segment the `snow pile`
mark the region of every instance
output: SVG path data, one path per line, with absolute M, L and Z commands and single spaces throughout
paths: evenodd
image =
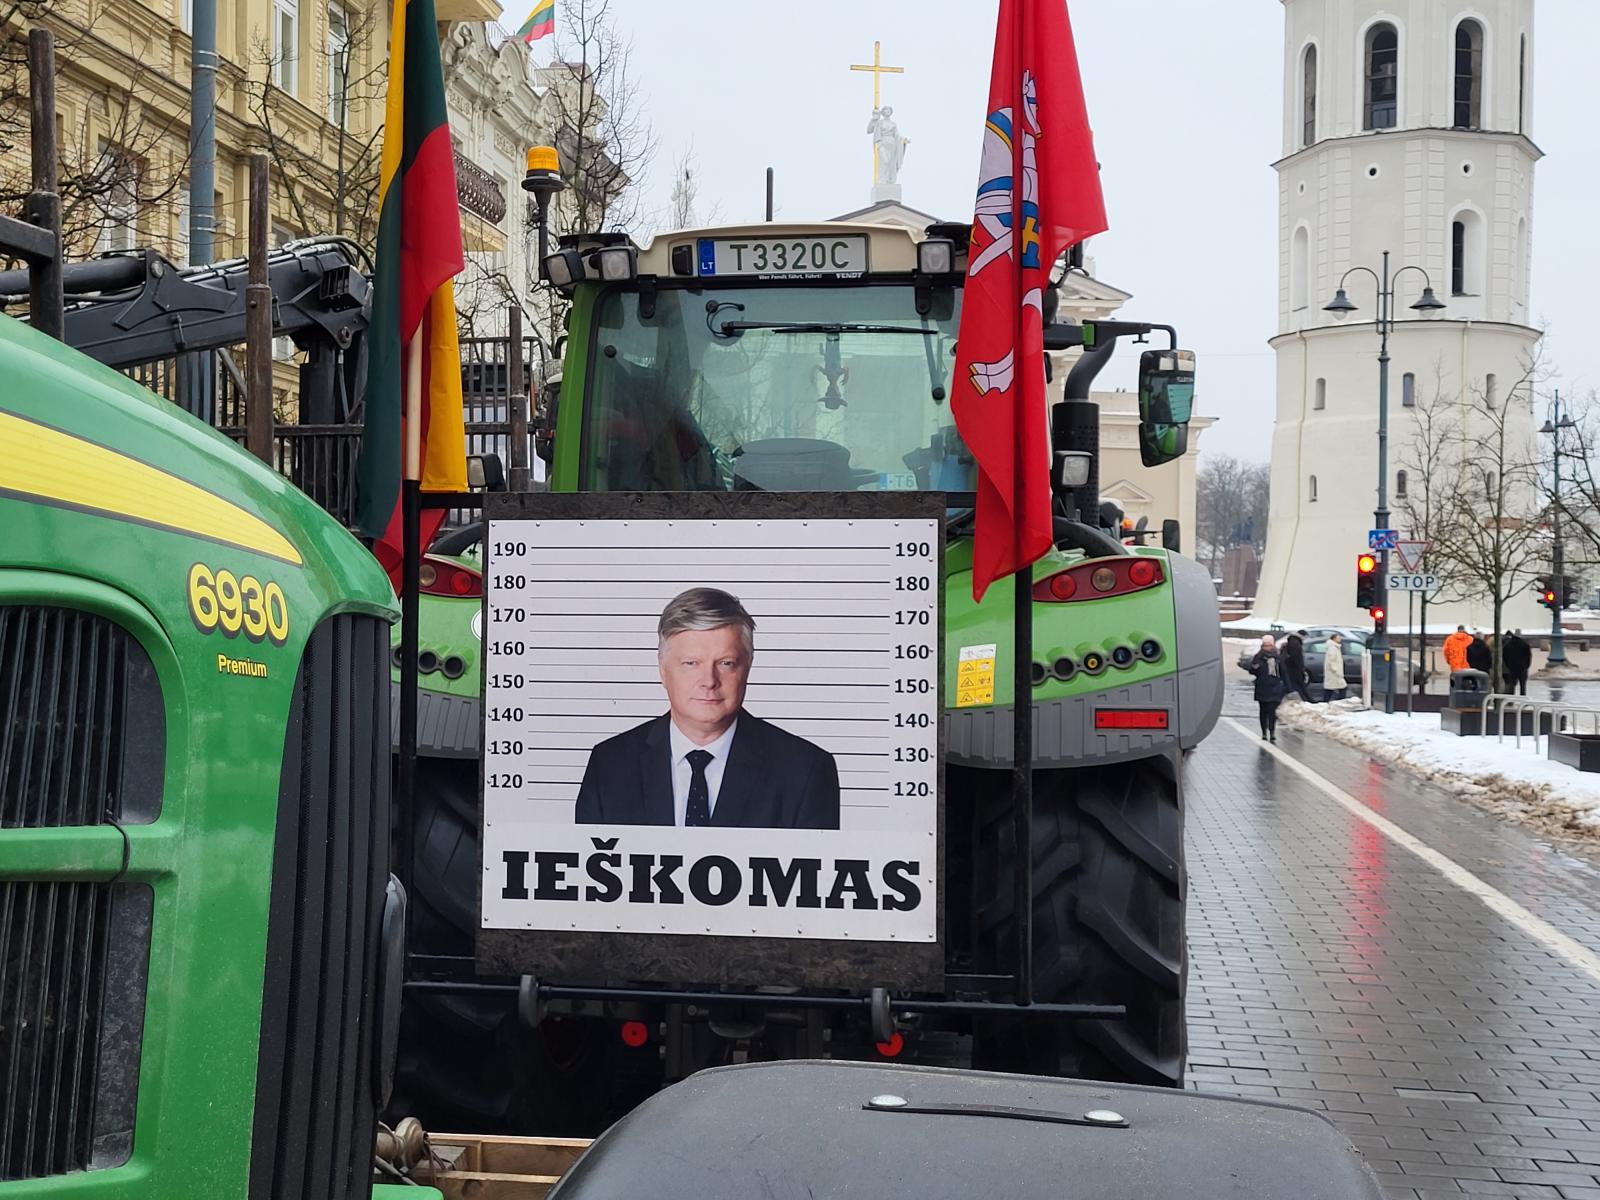
M 1284 704 L 1281 720 L 1289 728 L 1319 732 L 1369 754 L 1373 758 L 1402 768 L 1496 812 L 1557 835 L 1600 838 L 1600 775 L 1582 773 L 1546 758 L 1546 739 L 1541 739 L 1535 754 L 1531 737 L 1524 736 L 1519 749 L 1509 731 L 1503 743 L 1495 737 L 1459 737 L 1443 731 L 1438 714 L 1390 715 L 1364 709 L 1357 699 L 1325 705 Z

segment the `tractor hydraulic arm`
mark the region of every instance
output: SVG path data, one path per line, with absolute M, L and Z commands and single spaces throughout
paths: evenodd
M 63 341 L 112 368 L 126 368 L 191 353 L 234 347 L 244 342 L 249 261 L 241 258 L 190 268 L 180 268 L 153 249 L 132 254 L 108 256 L 66 266 L 63 273 L 66 304 Z M 364 373 L 364 337 L 370 318 L 369 281 L 357 264 L 358 249 L 343 238 L 312 238 L 273 250 L 268 259 L 274 336 L 288 337 L 309 354 L 301 375 L 311 374 L 303 393 L 311 402 L 301 420 L 311 422 L 340 420 Z M 26 294 L 26 271 L 0 272 L 0 298 Z M 335 398 L 341 393 L 347 398 L 343 406 Z
M 63 271 L 67 303 L 65 341 L 109 366 L 125 367 L 183 353 L 235 345 L 244 341 L 248 260 L 238 259 L 192 268 L 179 268 L 153 249 L 134 254 L 105 257 L 68 265 Z M 368 323 L 368 283 L 343 240 L 314 240 L 283 247 L 269 255 L 268 272 L 274 298 L 274 333 L 301 342 L 326 341 L 345 348 Z M 0 272 L 0 297 L 27 293 L 26 271 Z

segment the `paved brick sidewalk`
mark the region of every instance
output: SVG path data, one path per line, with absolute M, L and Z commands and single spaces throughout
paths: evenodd
M 1333 801 L 1226 723 L 1189 759 L 1188 775 L 1191 1085 L 1202 1090 L 1275 1097 L 1325 1111 L 1357 1142 L 1394 1198 L 1482 1195 L 1600 1200 L 1600 984 Z M 1592 950 L 1600 951 L 1600 870 L 1595 862 L 1551 846 L 1398 772 L 1375 766 L 1345 747 L 1285 732 L 1280 747 Z

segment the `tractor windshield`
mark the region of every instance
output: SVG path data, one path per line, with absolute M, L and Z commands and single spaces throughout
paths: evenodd
M 959 313 L 959 288 L 933 289 L 928 314 L 919 315 L 912 285 L 850 285 L 658 290 L 653 315 L 641 316 L 641 295 L 617 290 L 599 301 L 588 391 L 582 486 L 588 490 L 973 490 L 976 470 L 956 434 L 948 397 Z

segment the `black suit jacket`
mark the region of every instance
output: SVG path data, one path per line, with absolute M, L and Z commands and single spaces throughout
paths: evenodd
M 741 710 L 712 814 L 712 825 L 730 827 L 839 829 L 840 789 L 835 759 L 818 746 Z M 675 816 L 668 714 L 663 715 L 597 744 L 590 753 L 576 806 L 577 824 L 673 825 Z

